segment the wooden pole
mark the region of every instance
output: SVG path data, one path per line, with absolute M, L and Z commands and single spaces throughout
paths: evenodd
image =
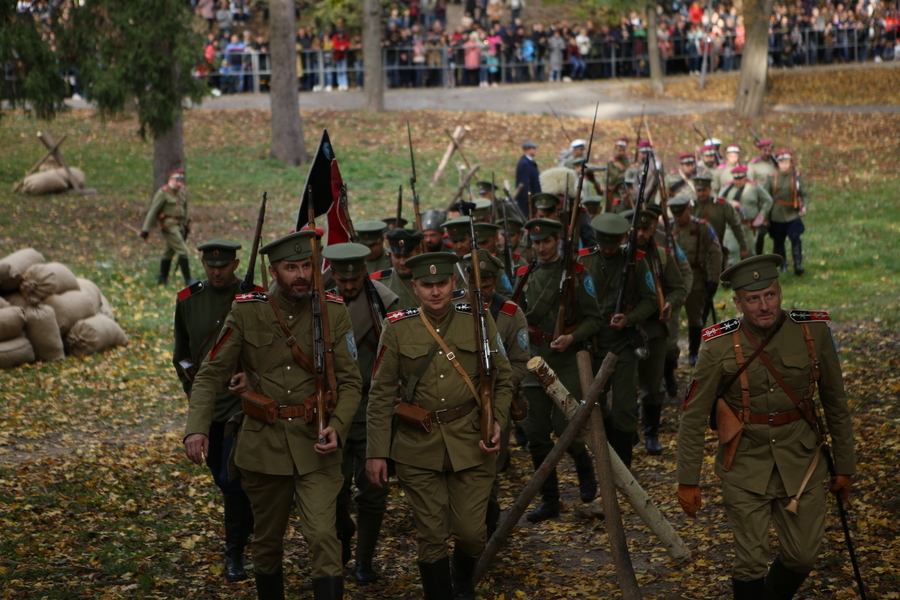
M 432 186 L 436 185 L 445 169 L 449 163 L 454 151 L 462 141 L 466 134 L 470 129 L 467 127 L 457 126 L 454 131 L 452 136 L 452 140 L 449 144 L 430 182 Z
M 595 405 L 590 415 L 590 432 L 589 443 L 594 460 L 605 517 L 604 521 L 615 566 L 620 589 L 624 600 L 640 600 L 642 596 L 630 557 L 610 463 L 610 447 L 607 440 L 600 407 Z M 582 350 L 577 353 L 576 357 L 582 389 L 587 389 L 591 383 L 592 365 L 590 353 Z
M 51 146 L 48 146 L 48 151 L 40 160 L 35 163 L 22 179 L 15 184 L 12 191 L 14 193 L 18 191 L 24 183 L 24 179 L 33 173 L 51 156 L 55 156 L 57 150 L 61 144 L 65 141 L 67 134 L 63 134 L 62 137 Z M 42 138 L 42 142 L 47 146 L 47 142 Z
M 448 204 L 448 210 L 454 210 L 454 206 L 459 200 L 466 188 L 470 180 L 481 166 L 476 163 L 463 178 L 454 195 Z
M 493 535 L 487 543 L 475 567 L 474 579 L 476 583 L 482 579 L 489 565 L 497 554 L 546 479 L 562 457 L 589 416 L 594 405 L 612 375 L 618 358 L 615 354 L 609 353 L 604 360 L 596 376 L 586 394 L 584 402 L 569 423 L 567 427 L 541 465 L 535 472 L 513 505 L 506 513 Z
M 463 160 L 467 168 L 471 168 L 471 165 L 466 157 L 462 151 L 461 146 L 455 137 L 449 131 L 445 129 L 444 132 L 450 139 L 456 151 L 460 156 Z

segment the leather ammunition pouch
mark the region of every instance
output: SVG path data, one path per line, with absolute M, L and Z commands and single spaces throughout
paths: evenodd
M 711 418 L 714 419 L 719 442 L 724 448 L 724 462 L 723 467 L 726 471 L 730 470 L 742 436 L 743 430 L 743 424 L 734 411 L 727 403 L 723 397 L 716 400 Z
M 252 391 L 246 391 L 240 394 L 242 409 L 244 415 L 264 422 L 270 424 L 274 424 L 278 416 L 278 404 L 272 399 Z
M 395 404 L 394 413 L 400 421 L 415 428 L 421 429 L 429 433 L 433 430 L 432 413 L 417 405 L 402 401 Z

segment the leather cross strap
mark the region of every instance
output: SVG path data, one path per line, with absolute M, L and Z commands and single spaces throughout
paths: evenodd
M 219 326 L 224 320 L 230 312 L 232 305 L 230 302 L 226 302 L 226 303 L 216 320 L 203 339 L 194 358 L 194 364 L 199 366 L 205 353 L 203 351 L 207 344 L 216 332 Z
M 768 344 L 780 330 L 786 319 L 786 315 L 782 313 L 781 317 L 772 333 L 757 347 L 754 342 L 755 351 L 750 357 L 739 369 L 725 385 L 717 392 L 716 397 L 723 397 L 726 392 L 749 366 L 755 358 L 761 354 L 764 349 Z M 748 336 L 753 343 L 755 340 L 748 331 Z M 742 323 L 743 326 L 743 318 Z
M 482 406 L 482 401 L 476 387 L 452 352 L 441 337 L 437 333 L 424 314 L 424 311 L 420 310 L 419 314 L 428 331 L 439 345 L 445 354 L 446 358 L 451 362 L 457 371 L 465 381 L 473 395 L 479 407 Z
M 266 292 L 265 294 L 276 315 L 280 326 L 286 337 L 284 341 L 290 348 L 297 363 L 309 373 L 315 373 L 312 363 L 305 353 L 299 347 L 296 343 L 296 339 L 293 333 L 286 324 L 283 314 L 277 303 L 270 293 Z

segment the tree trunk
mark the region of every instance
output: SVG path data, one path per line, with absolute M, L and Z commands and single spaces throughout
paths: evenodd
M 774 7 L 774 0 L 745 0 L 743 13 L 746 33 L 746 41 L 743 51 L 740 82 L 735 104 L 735 111 L 739 116 L 752 119 L 762 115 L 765 105 L 765 95 L 767 84 L 768 52 L 768 31 L 769 19 Z
M 363 48 L 364 70 L 364 110 L 371 112 L 381 112 L 385 111 L 384 102 L 384 84 L 382 50 L 381 43 L 383 34 L 382 30 L 381 15 L 382 8 L 380 0 L 363 0 L 362 6 L 363 14 Z
M 163 134 L 154 138 L 153 143 L 154 167 L 153 190 L 154 192 L 168 182 L 168 173 L 174 169 L 185 168 L 183 138 L 183 119 L 180 115 L 170 130 Z
M 658 16 L 656 10 L 656 3 L 652 3 L 646 7 L 647 39 L 647 48 L 650 72 L 650 83 L 652 92 L 658 96 L 664 95 L 665 91 L 658 41 L 657 29 L 658 27 Z
M 288 165 L 293 166 L 309 162 L 303 135 L 302 122 L 300 118 L 297 73 L 297 54 L 295 38 L 295 9 L 294 2 L 286 0 L 271 0 L 270 5 L 269 32 L 271 60 L 271 86 L 270 97 L 272 144 L 270 156 Z

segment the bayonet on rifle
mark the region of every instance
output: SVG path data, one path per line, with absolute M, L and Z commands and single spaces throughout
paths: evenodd
M 267 200 L 267 192 L 264 191 L 258 214 L 258 218 L 253 240 L 249 264 L 247 272 L 244 279 L 241 284 L 240 288 L 242 293 L 248 293 L 253 290 L 254 270 L 262 234 L 262 230 L 265 220 Z M 265 277 L 265 272 L 263 271 L 263 277 Z

